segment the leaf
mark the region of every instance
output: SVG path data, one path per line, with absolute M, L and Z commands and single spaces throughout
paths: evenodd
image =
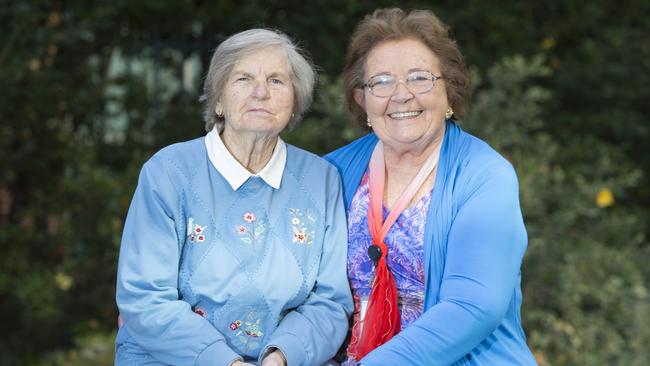
M 260 224 L 255 227 L 255 235 L 261 235 L 265 230 L 265 226 L 262 224 Z

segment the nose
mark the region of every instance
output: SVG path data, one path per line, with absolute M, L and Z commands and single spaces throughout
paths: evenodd
M 392 101 L 399 103 L 404 103 L 410 100 L 414 97 L 413 95 L 407 87 L 406 84 L 403 80 L 399 80 L 397 83 L 396 88 L 391 98 Z
M 268 97 L 269 95 L 269 90 L 268 86 L 266 82 L 257 82 L 254 87 L 253 91 L 253 95 L 257 98 L 260 99 L 264 99 Z

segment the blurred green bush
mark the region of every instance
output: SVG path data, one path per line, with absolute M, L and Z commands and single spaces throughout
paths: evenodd
M 198 96 L 211 50 L 228 34 L 253 26 L 278 27 L 301 41 L 322 69 L 313 109 L 299 128 L 285 134 L 286 140 L 318 153 L 328 152 L 362 133 L 348 123 L 341 99 L 340 72 L 348 35 L 361 16 L 376 7 L 389 5 L 390 1 L 363 2 L 315 0 L 308 8 L 292 1 L 193 3 L 173 0 L 77 4 L 45 1 L 17 2 L 0 1 L 0 333 L 0 365 L 111 365 L 116 313 L 114 302 L 115 270 L 123 221 L 141 164 L 159 148 L 170 143 L 199 136 L 204 133 Z M 650 325 L 650 247 L 648 243 L 650 203 L 650 128 L 646 120 L 650 114 L 650 44 L 644 41 L 650 32 L 650 5 L 646 2 L 570 1 L 505 4 L 492 0 L 442 1 L 433 9 L 447 21 L 473 68 L 475 92 L 470 115 L 461 125 L 490 143 L 512 161 L 520 178 L 520 194 L 530 240 L 523 267 L 523 322 L 540 365 L 645 365 L 649 363 Z M 424 1 L 406 1 L 403 7 L 428 8 L 430 4 Z

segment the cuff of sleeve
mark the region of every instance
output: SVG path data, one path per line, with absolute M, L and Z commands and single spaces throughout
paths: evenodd
M 302 342 L 297 336 L 290 334 L 284 334 L 277 337 L 274 337 L 261 354 L 264 355 L 268 354 L 270 348 L 277 348 L 284 355 L 287 362 L 287 366 L 296 366 L 305 365 L 307 360 L 307 354 Z
M 243 361 L 243 358 L 229 348 L 225 342 L 221 341 L 217 341 L 204 349 L 196 359 L 195 366 L 214 366 L 221 365 L 226 366 L 237 360 Z

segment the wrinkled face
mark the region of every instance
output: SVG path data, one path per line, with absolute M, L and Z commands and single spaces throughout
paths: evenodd
M 421 72 L 428 72 L 435 76 L 442 76 L 438 59 L 430 49 L 420 41 L 412 39 L 402 39 L 381 43 L 371 50 L 366 61 L 365 70 L 365 81 L 381 75 L 391 75 L 399 81 L 393 93 L 385 97 L 377 97 L 368 88 L 358 89 L 354 92 L 355 101 L 366 111 L 374 132 L 386 146 L 402 150 L 427 146 L 444 135 L 445 122 L 445 112 L 449 107 L 444 79 L 438 79 L 431 90 L 424 92 L 414 92 L 407 87 L 407 75 L 417 75 Z
M 294 92 L 290 77 L 289 64 L 285 52 L 279 47 L 268 47 L 253 52 L 242 57 L 236 63 L 226 83 L 222 96 L 215 109 L 216 114 L 224 113 L 225 123 L 224 128 L 239 134 L 253 133 L 258 135 L 277 136 L 287 125 L 291 117 L 294 100 Z

